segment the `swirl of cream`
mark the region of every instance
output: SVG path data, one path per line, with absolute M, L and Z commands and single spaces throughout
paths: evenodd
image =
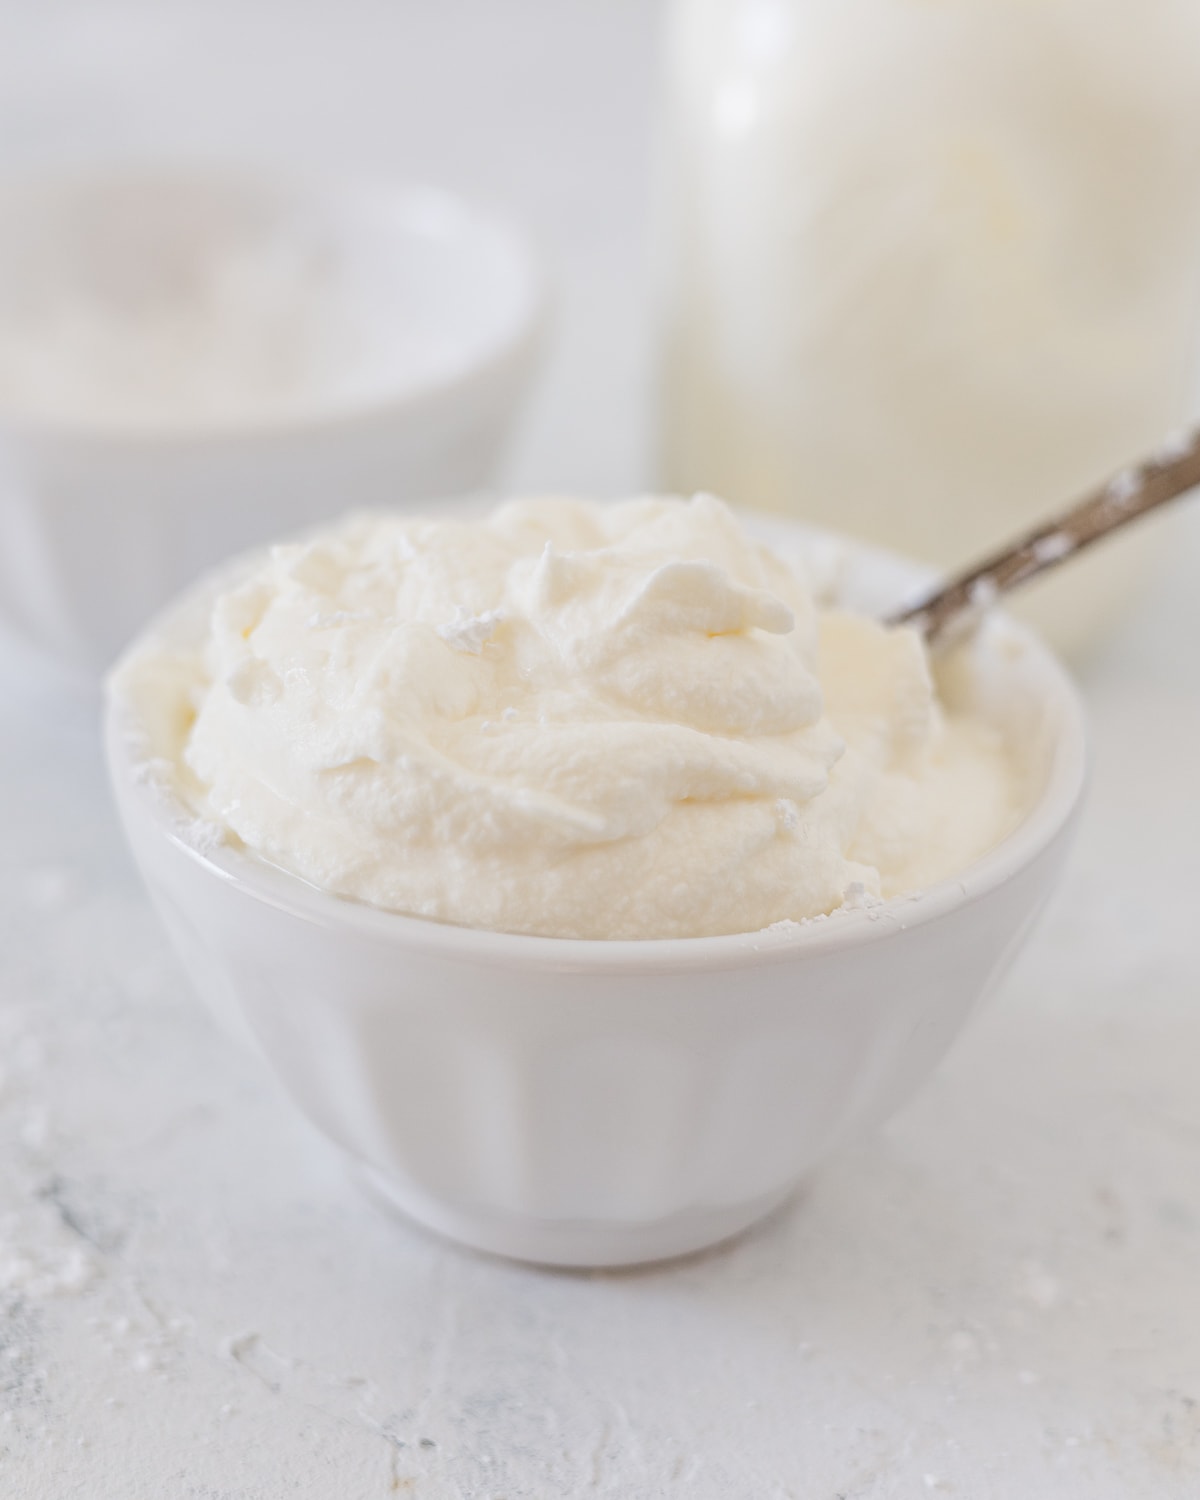
M 196 810 L 260 856 L 331 892 L 436 920 L 508 931 L 588 938 L 674 937 L 746 931 L 832 911 L 849 889 L 886 893 L 890 876 L 857 856 L 876 828 L 898 869 L 920 840 L 945 729 L 917 638 L 860 621 L 821 623 L 805 585 L 781 560 L 749 538 L 723 503 L 703 496 L 602 505 L 562 500 L 510 502 L 479 522 L 360 516 L 304 543 L 275 548 L 245 580 L 216 599 L 203 649 L 173 676 L 192 708 L 180 712 L 174 756 Z M 830 637 L 848 727 L 830 722 L 818 670 Z M 998 754 L 984 770 L 1000 779 Z

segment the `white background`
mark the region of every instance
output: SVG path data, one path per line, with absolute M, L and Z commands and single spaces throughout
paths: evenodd
M 659 1270 L 603 1275 L 548 1274 L 462 1254 L 382 1216 L 347 1184 L 332 1153 L 299 1122 L 255 1068 L 214 1035 L 164 944 L 119 841 L 102 779 L 92 703 L 69 697 L 14 652 L 0 659 L 0 1495 L 32 1500 L 215 1500 L 688 1496 L 703 1500 L 876 1500 L 939 1494 L 983 1500 L 1185 1500 L 1200 1494 L 1200 664 L 1200 531 L 1196 514 L 1182 520 L 1160 585 L 1124 634 L 1083 668 L 1097 744 L 1089 816 L 1061 896 L 1017 970 L 924 1095 L 882 1134 L 831 1163 L 796 1204 L 732 1248 Z M 616 494 L 649 482 L 647 231 L 657 7 L 646 0 L 341 0 L 337 4 L 6 1 L 0 8 L 0 165 L 121 153 L 251 156 L 390 170 L 458 187 L 514 211 L 539 235 L 560 288 L 555 351 L 507 476 L 512 485 Z

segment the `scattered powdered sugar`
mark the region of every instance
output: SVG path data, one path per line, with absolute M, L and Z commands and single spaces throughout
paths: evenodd
M 6 1215 L 0 1222 L 0 1291 L 31 1300 L 42 1300 L 79 1294 L 92 1284 L 100 1272 L 100 1263 L 93 1249 L 63 1226 L 53 1206 L 39 1201 L 26 1205 L 23 1211 Z
M 0 1239 L 0 1291 L 17 1293 L 24 1297 L 36 1300 L 78 1294 L 94 1280 L 97 1270 L 94 1257 L 82 1246 L 72 1246 L 63 1251 L 48 1250 L 44 1247 L 20 1247 Z
M 46 1097 L 45 1076 L 51 1053 L 47 1037 L 34 1026 L 39 1014 L 10 994 L 0 1012 L 0 1052 L 4 1073 L 0 1088 L 3 1132 L 12 1149 L 7 1153 L 0 1180 L 6 1212 L 0 1215 L 0 1299 L 17 1298 L 27 1302 L 77 1294 L 89 1286 L 102 1269 L 97 1250 L 68 1206 L 64 1211 L 58 1179 L 52 1172 L 51 1155 L 61 1142 Z

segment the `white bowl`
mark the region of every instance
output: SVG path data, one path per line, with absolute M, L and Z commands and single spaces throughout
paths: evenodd
M 887 1117 L 925 1079 L 1027 934 L 1058 874 L 1080 799 L 1086 761 L 1081 703 L 1061 667 L 1029 633 L 1000 617 L 983 628 L 956 682 L 1009 736 L 1029 775 L 1029 815 L 1005 842 L 958 876 L 916 896 L 779 930 L 703 939 L 626 942 L 559 940 L 462 929 L 376 910 L 330 896 L 229 846 L 198 847 L 186 813 L 139 765 L 138 726 L 128 705 L 111 695 L 106 736 L 115 795 L 134 853 L 188 972 L 218 1013 L 238 1015 L 302 1111 L 340 1146 L 377 1193 L 421 1223 L 476 1248 L 543 1263 L 599 1266 L 647 1261 L 695 1250 L 738 1232 L 781 1202 L 815 1164 L 846 1138 Z M 912 569 L 858 548 L 844 584 L 859 603 L 890 604 L 913 584 Z M 207 610 L 195 594 L 153 628 L 191 637 Z M 799 535 L 774 524 L 772 540 Z
M 383 507 L 475 490 L 489 483 L 533 369 L 544 300 L 539 273 L 526 243 L 511 228 L 444 193 L 242 171 L 112 169 L 14 182 L 0 188 L 0 620 L 72 666 L 93 672 L 105 665 L 154 610 L 219 560 L 355 506 Z M 181 386 L 150 378 L 133 339 L 118 337 L 131 307 L 160 321 L 140 325 Z M 161 308 L 192 307 L 205 295 L 214 311 L 206 322 L 165 322 Z M 236 401 L 219 375 L 224 359 L 244 383 Z M 310 326 L 293 314 L 314 307 Z

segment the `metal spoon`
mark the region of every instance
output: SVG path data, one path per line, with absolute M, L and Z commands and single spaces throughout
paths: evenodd
M 1073 506 L 943 584 L 920 601 L 892 615 L 886 623 L 916 627 L 930 644 L 949 642 L 1003 594 L 1012 591 L 1091 546 L 1095 542 L 1200 484 L 1200 428 L 1170 438 L 1156 454 L 1139 464 L 1122 470 Z

